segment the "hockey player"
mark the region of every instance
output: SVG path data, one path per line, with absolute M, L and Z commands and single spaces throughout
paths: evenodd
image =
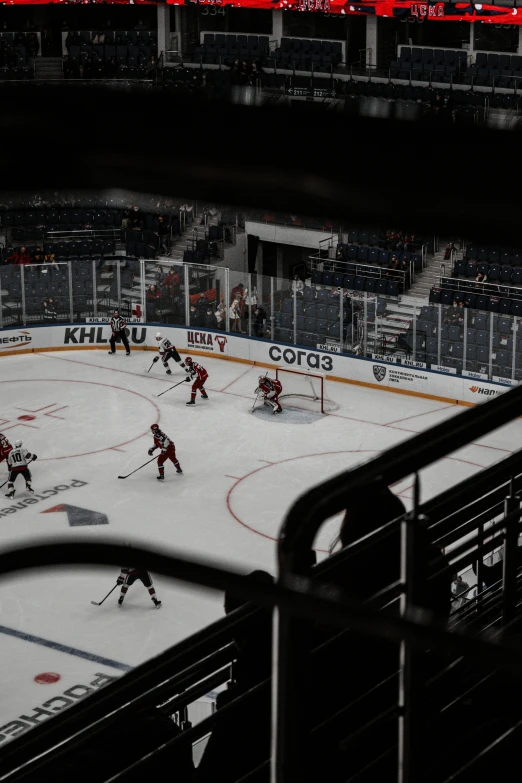
M 185 404 L 188 405 L 195 405 L 195 400 L 198 389 L 199 389 L 203 399 L 208 399 L 208 396 L 205 390 L 204 385 L 208 377 L 207 371 L 199 364 L 193 361 L 191 357 L 186 357 L 185 362 L 193 379 L 195 378 L 192 388 L 190 401 Z
M 173 359 L 177 363 L 188 373 L 189 371 L 186 367 L 185 363 L 183 363 L 180 356 L 175 347 L 167 338 L 163 338 L 161 333 L 157 331 L 155 338 L 158 343 L 159 356 L 158 356 L 153 359 L 153 363 L 157 362 L 161 357 L 162 362 L 167 374 L 172 374 L 168 364 L 169 359 Z
M 152 456 L 156 448 L 160 448 L 161 452 L 158 457 L 157 461 L 159 473 L 157 480 L 164 480 L 164 463 L 169 459 L 173 462 L 177 473 L 181 474 L 182 470 L 176 456 L 175 447 L 173 441 L 166 436 L 159 428 L 158 424 L 152 424 L 151 430 L 154 440 L 154 445 L 148 451 L 149 456 Z
M 255 392 L 258 395 L 262 394 L 264 404 L 272 406 L 274 414 L 283 412 L 278 399 L 282 391 L 282 385 L 279 380 L 270 378 L 267 376 L 259 376 L 259 385 Z
M 108 354 L 114 354 L 116 351 L 116 342 L 121 340 L 126 350 L 126 356 L 130 355 L 130 346 L 125 331 L 127 324 L 125 320 L 121 317 L 120 317 L 118 309 L 115 309 L 113 316 L 110 321 L 110 325 L 112 332 L 110 340 L 111 349 Z
M 5 460 L 7 460 L 8 455 L 13 448 L 6 436 L 0 433 L 0 463 Z
M 9 470 L 8 491 L 5 496 L 11 499 L 15 496 L 14 484 L 18 475 L 21 473 L 26 481 L 26 489 L 31 493 L 35 492 L 31 486 L 31 473 L 28 468 L 28 460 L 36 461 L 37 457 L 35 454 L 31 454 L 28 450 L 23 448 L 21 440 L 16 440 L 13 449 L 8 453 L 7 461 Z
M 157 599 L 156 593 L 149 573 L 145 568 L 126 567 L 122 567 L 121 572 L 117 579 L 117 584 L 121 586 L 121 592 L 118 601 L 118 605 L 122 606 L 126 594 L 129 588 L 136 580 L 140 580 L 145 587 L 147 588 L 155 607 L 159 608 L 161 605 L 161 601 Z

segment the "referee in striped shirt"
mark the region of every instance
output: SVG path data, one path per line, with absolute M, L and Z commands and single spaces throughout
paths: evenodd
M 108 354 L 114 354 L 116 351 L 116 342 L 121 340 L 126 349 L 126 356 L 130 355 L 130 346 L 125 331 L 127 325 L 125 320 L 119 315 L 119 311 L 116 309 L 110 321 L 110 324 L 112 332 L 110 340 L 111 349 Z

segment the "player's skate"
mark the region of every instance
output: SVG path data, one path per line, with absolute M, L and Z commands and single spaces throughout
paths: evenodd
M 161 606 L 161 601 L 153 597 L 152 599 L 153 603 L 156 608 L 160 608 Z
M 126 352 L 126 356 L 129 356 L 130 354 L 130 350 Z
M 115 351 L 110 350 L 109 352 L 108 350 L 108 354 L 111 355 L 115 353 Z
M 195 401 L 192 399 L 185 404 L 187 405 L 195 405 Z
M 157 476 L 157 480 L 164 481 L 164 474 L 161 474 Z
M 166 368 L 166 374 L 171 375 L 172 373 L 172 372 L 169 367 L 167 370 Z
M 13 489 L 9 491 L 5 496 L 10 499 L 14 498 L 15 492 L 15 490 Z
M 26 486 L 26 490 L 31 493 L 34 493 L 34 489 L 33 491 L 31 484 L 27 483 Z
M 201 396 L 204 399 L 208 399 L 208 396 L 206 392 L 202 391 Z
M 282 408 L 279 404 L 279 406 L 274 408 L 273 410 L 273 414 L 280 413 L 282 412 Z
M 122 606 L 124 600 L 124 596 L 122 594 L 118 599 L 118 606 Z
M 178 474 L 182 474 L 183 472 L 180 466 L 178 465 L 176 469 L 176 471 Z

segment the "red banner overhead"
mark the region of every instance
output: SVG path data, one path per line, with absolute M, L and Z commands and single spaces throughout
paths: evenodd
M 443 21 L 457 21 L 478 22 L 509 25 L 522 25 L 522 9 L 506 5 L 434 2 L 419 3 L 408 0 L 364 0 L 357 2 L 346 2 L 346 0 L 240 0 L 186 0 L 182 2 L 166 1 L 174 5 L 197 5 L 218 8 L 228 6 L 242 8 L 253 8 L 302 11 L 312 11 L 331 14 L 376 16 L 400 19 L 421 19 Z

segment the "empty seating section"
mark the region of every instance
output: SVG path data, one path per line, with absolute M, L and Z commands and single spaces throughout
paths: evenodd
M 103 266 L 91 259 L 84 257 L 77 259 L 70 269 L 72 275 L 69 279 L 69 265 L 60 262 L 51 264 L 23 266 L 7 265 L 0 267 L 0 287 L 2 294 L 2 310 L 5 325 L 22 322 L 22 284 L 25 292 L 25 322 L 34 323 L 76 320 L 81 320 L 90 315 L 106 315 L 118 302 L 118 280 L 115 264 L 118 260 L 114 257 L 103 262 Z M 135 278 L 139 278 L 140 268 L 137 259 L 119 258 L 122 308 L 126 315 L 130 315 L 129 303 L 125 298 L 133 288 Z M 71 308 L 71 292 L 72 296 L 72 313 Z
M 520 88 L 522 76 L 522 56 L 490 52 L 476 52 L 474 62 L 468 69 L 468 79 L 478 86 L 494 86 L 509 88 Z
M 476 309 L 475 302 L 459 292 L 447 292 L 448 296 L 442 298 L 441 306 L 436 301 L 430 305 L 423 306 L 416 322 L 417 335 L 420 335 L 425 348 L 426 361 L 428 365 L 440 365 L 454 369 L 458 372 L 467 371 L 509 379 L 522 380 L 522 330 L 519 320 L 515 321 L 508 312 L 499 311 L 498 306 L 495 311 L 487 312 Z M 518 315 L 522 317 L 522 301 Z M 513 361 L 515 368 L 513 376 Z
M 269 56 L 269 36 L 240 34 L 212 33 L 203 32 L 203 42 L 195 48 L 193 55 L 193 61 L 211 64 L 222 62 L 232 63 L 235 59 L 246 60 L 254 60 L 262 62 Z
M 33 32 L 8 33 L 4 31 L 0 36 L 0 80 L 16 80 L 34 78 L 34 68 L 31 62 L 31 58 L 35 57 L 38 53 L 39 49 L 39 42 L 37 34 Z
M 157 57 L 158 51 L 157 31 L 117 31 L 112 30 L 103 32 L 103 44 L 96 43 L 96 32 L 84 31 L 69 33 L 64 41 L 67 52 L 70 66 L 74 67 L 90 63 L 94 66 L 100 63 L 114 63 L 118 69 L 118 75 L 122 74 L 126 77 L 140 76 L 139 70 L 149 67 L 151 59 Z
M 306 39 L 283 37 L 280 46 L 274 50 L 273 56 L 278 67 L 286 69 L 327 71 L 343 62 L 342 41 Z
M 284 342 L 294 343 L 294 333 L 297 332 L 297 344 L 315 348 L 319 344 L 329 339 L 339 341 L 341 337 L 341 295 L 342 299 L 343 318 L 342 335 L 345 340 L 352 330 L 352 307 L 351 298 L 344 292 L 332 292 L 312 284 L 306 286 L 296 294 L 298 299 L 294 302 L 291 289 L 275 292 L 275 302 L 277 309 L 275 316 L 274 335 L 275 339 Z M 375 311 L 375 303 L 368 306 Z M 295 322 L 294 319 L 294 305 L 295 307 Z
M 467 52 L 463 50 L 437 49 L 419 47 L 401 46 L 397 60 L 391 62 L 391 78 L 420 81 L 433 81 L 445 83 L 450 83 L 455 79 L 462 76 L 467 71 Z
M 432 81 L 446 83 L 457 82 L 479 86 L 515 88 L 518 80 L 522 79 L 522 56 L 491 52 L 476 52 L 472 64 L 468 63 L 468 52 L 464 50 L 436 49 L 421 47 L 401 46 L 397 59 L 391 63 L 391 78 L 418 81 Z

